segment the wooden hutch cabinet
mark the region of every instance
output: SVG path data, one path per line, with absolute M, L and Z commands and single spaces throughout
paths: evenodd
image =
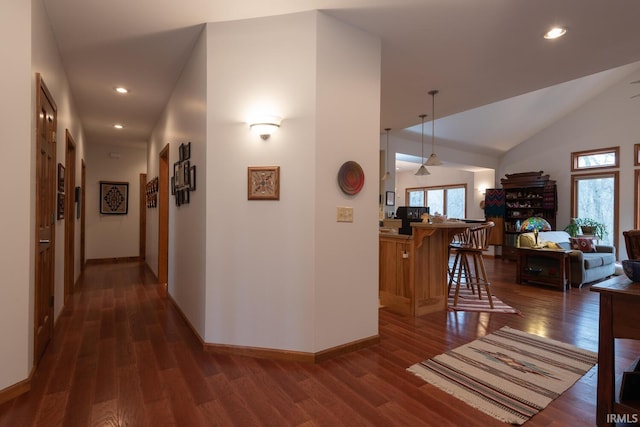
M 541 172 L 507 174 L 501 180 L 501 184 L 504 191 L 504 236 L 502 250 L 503 259 L 517 260 L 518 235 L 522 233 L 520 229 L 520 224 L 529 217 L 542 217 L 550 223 L 552 229 L 556 230 L 557 195 L 556 182 L 549 179 L 549 175 L 545 175 Z

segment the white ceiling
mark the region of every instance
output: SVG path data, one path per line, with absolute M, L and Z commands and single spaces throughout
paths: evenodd
M 640 58 L 640 1 L 632 0 L 363 0 L 122 0 L 97 1 L 76 0 L 43 0 L 47 10 L 89 143 L 146 143 L 204 23 L 251 18 L 317 9 L 382 38 L 382 64 L 381 128 L 401 129 L 419 123 L 418 114 L 431 112 L 431 100 L 427 92 L 432 89 L 441 90 L 436 99 L 437 137 L 452 144 L 481 152 L 502 153 L 554 121 L 597 93 L 637 69 Z M 567 36 L 555 41 L 544 40 L 542 34 L 555 23 L 568 27 Z M 132 89 L 127 96 L 117 96 L 112 89 L 119 84 Z M 123 122 L 127 128 L 118 132 L 111 127 L 116 122 Z M 630 96 L 640 92 L 640 85 L 630 85 Z M 627 64 L 633 64 L 623 69 L 600 73 Z M 595 74 L 587 79 L 572 80 Z

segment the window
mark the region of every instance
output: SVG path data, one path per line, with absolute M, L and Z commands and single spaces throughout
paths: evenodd
M 604 168 L 615 168 L 619 167 L 619 147 L 612 147 L 610 148 L 573 152 L 572 155 L 572 171 L 590 170 Z
M 439 213 L 445 215 L 450 218 L 466 218 L 466 184 L 460 184 L 458 185 L 442 186 L 411 188 L 406 189 L 406 201 L 409 206 L 428 206 L 431 214 Z
M 572 218 L 590 218 L 602 223 L 606 226 L 608 233 L 601 243 L 604 244 L 617 246 L 617 223 L 618 201 L 618 171 L 584 175 L 572 175 L 572 188 L 571 192 L 572 204 L 572 209 L 571 214 Z

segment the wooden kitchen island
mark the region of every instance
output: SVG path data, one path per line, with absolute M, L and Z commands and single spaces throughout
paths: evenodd
M 391 233 L 380 233 L 379 240 L 379 293 L 380 303 L 392 311 L 405 315 L 418 316 L 437 311 L 447 310 L 448 258 L 448 246 L 455 235 L 462 232 L 467 228 L 477 226 L 477 223 L 454 222 L 447 222 L 439 224 L 412 223 L 413 236 Z

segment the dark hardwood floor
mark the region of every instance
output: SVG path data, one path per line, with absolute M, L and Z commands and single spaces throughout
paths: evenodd
M 340 426 L 368 425 L 385 426 L 496 426 L 504 425 L 404 371 L 410 365 L 466 343 L 506 325 L 596 351 L 598 336 L 598 296 L 586 287 L 565 292 L 541 286 L 515 284 L 515 263 L 489 258 L 486 262 L 495 295 L 520 310 L 522 314 L 437 313 L 416 318 L 399 316 L 382 309 L 380 313 L 380 344 L 317 364 L 293 363 L 205 353 L 168 299 L 164 298 L 151 277 L 139 262 L 87 266 L 79 288 L 57 322 L 55 336 L 34 376 L 30 392 L 0 406 L 0 426 L 246 426 Z M 533 426 L 562 426 L 595 425 L 596 371 L 595 367 L 547 408 L 526 424 Z M 640 352 L 636 342 L 620 341 L 617 347 L 619 366 L 627 366 Z

